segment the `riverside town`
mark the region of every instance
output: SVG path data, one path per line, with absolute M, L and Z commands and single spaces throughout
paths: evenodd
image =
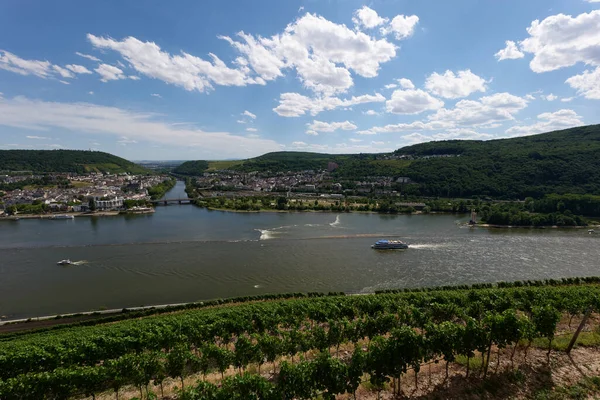
M 0 248 L 0 400 L 543 400 L 600 399 L 600 2 L 596 0 L 411 1 L 387 0 L 164 2 L 0 1 Z

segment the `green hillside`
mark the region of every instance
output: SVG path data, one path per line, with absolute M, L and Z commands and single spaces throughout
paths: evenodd
M 242 171 L 296 171 L 310 169 L 325 169 L 330 161 L 339 165 L 334 174 L 339 179 L 362 179 L 369 176 L 407 176 L 414 182 L 403 189 L 415 195 L 452 197 L 483 196 L 509 199 L 531 197 L 539 198 L 551 193 L 600 194 L 600 124 L 524 137 L 486 141 L 464 141 L 458 140 L 430 142 L 402 148 L 391 154 L 367 154 L 341 155 L 295 152 L 275 152 L 251 159 L 231 168 Z
M 177 174 L 194 176 L 200 175 L 206 171 L 209 167 L 208 162 L 203 160 L 198 160 L 196 161 L 187 161 L 173 169 L 173 173 Z
M 89 173 L 93 172 L 114 173 L 121 173 L 125 172 L 137 174 L 151 173 L 150 171 L 129 161 L 105 152 L 73 150 L 0 150 L 0 171 L 31 171 L 35 173 L 48 173 L 52 172 L 63 173 Z
M 422 195 L 457 196 L 484 195 L 508 198 L 540 197 L 550 193 L 600 194 L 600 125 L 592 125 L 536 135 L 507 139 L 484 141 L 447 141 L 424 143 L 396 150 L 395 155 L 410 155 L 417 158 L 405 169 L 405 174 L 418 184 L 418 190 Z M 454 157 L 422 158 L 436 155 L 451 155 Z

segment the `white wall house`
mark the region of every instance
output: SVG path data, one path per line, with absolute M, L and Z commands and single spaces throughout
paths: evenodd
M 115 197 L 116 198 L 105 200 L 97 200 L 95 201 L 96 207 L 98 210 L 108 210 L 122 208 L 123 206 L 123 198 Z

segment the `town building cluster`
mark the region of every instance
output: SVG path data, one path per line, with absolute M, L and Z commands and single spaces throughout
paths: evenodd
M 50 211 L 65 211 L 84 212 L 89 210 L 92 199 L 96 210 L 119 210 L 123 208 L 125 200 L 151 200 L 147 189 L 162 182 L 168 177 L 159 175 L 130 175 L 126 173 L 116 174 L 91 173 L 86 175 L 66 174 L 54 174 L 50 176 L 61 182 L 70 182 L 66 185 L 49 185 L 45 186 L 37 185 L 26 186 L 22 188 L 0 192 L 0 211 L 7 209 L 12 206 L 24 204 L 46 204 Z M 43 177 L 34 175 L 0 175 L 0 185 L 22 182 L 27 180 L 34 181 Z

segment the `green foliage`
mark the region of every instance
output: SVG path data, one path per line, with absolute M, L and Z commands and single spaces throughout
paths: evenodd
M 173 173 L 181 175 L 196 176 L 202 175 L 209 167 L 209 162 L 201 160 L 195 161 L 187 161 L 176 167 L 173 171 Z
M 558 318 L 576 298 L 586 306 L 600 311 L 598 278 L 577 278 L 564 283 L 597 283 L 593 285 L 558 286 L 559 281 L 535 282 L 502 285 L 515 287 L 495 288 L 485 285 L 467 290 L 454 287 L 359 296 L 336 295 L 266 302 L 253 302 L 233 307 L 216 307 L 131 320 L 98 326 L 70 328 L 10 337 L 0 340 L 0 398 L 63 398 L 91 395 L 110 388 L 116 392 L 125 385 L 134 384 L 141 390 L 152 380 L 160 383 L 167 376 L 180 379 L 189 374 L 215 368 L 222 373 L 232 365 L 243 369 L 249 364 L 285 355 L 293 357 L 321 347 L 322 351 L 312 360 L 281 364 L 277 378 L 271 381 L 258 375 L 242 374 L 224 379 L 219 387 L 203 382 L 182 391 L 181 399 L 250 399 L 313 398 L 319 394 L 328 399 L 334 399 L 336 395 L 355 391 L 363 373 L 369 373 L 372 386 L 380 389 L 411 367 L 418 369 L 421 364 L 440 357 L 452 362 L 460 354 L 472 355 L 475 350 L 484 351 L 494 344 L 502 347 L 535 337 L 552 338 Z M 353 342 L 357 351 L 345 360 L 331 357 L 328 347 Z M 363 336 L 371 342 L 366 352 L 356 346 Z
M 144 168 L 122 158 L 107 153 L 94 151 L 68 150 L 0 150 L 0 171 L 31 171 L 34 173 L 81 173 L 81 174 L 93 172 L 114 173 L 119 173 L 126 172 L 134 174 L 147 174 L 151 172 Z
M 148 188 L 148 193 L 151 197 L 152 200 L 157 200 L 164 196 L 165 193 L 174 187 L 176 183 L 176 179 L 165 179 L 164 181 L 157 185 Z
M 394 153 L 420 157 L 439 155 L 454 155 L 447 158 L 420 158 L 412 162 L 406 169 L 405 174 L 419 185 L 419 192 L 423 195 L 457 197 L 477 195 L 511 199 L 528 197 L 539 198 L 552 193 L 600 194 L 600 159 L 596 156 L 600 151 L 600 125 L 592 125 L 537 135 L 508 139 L 485 141 L 462 141 L 456 140 L 424 143 L 399 149 Z

